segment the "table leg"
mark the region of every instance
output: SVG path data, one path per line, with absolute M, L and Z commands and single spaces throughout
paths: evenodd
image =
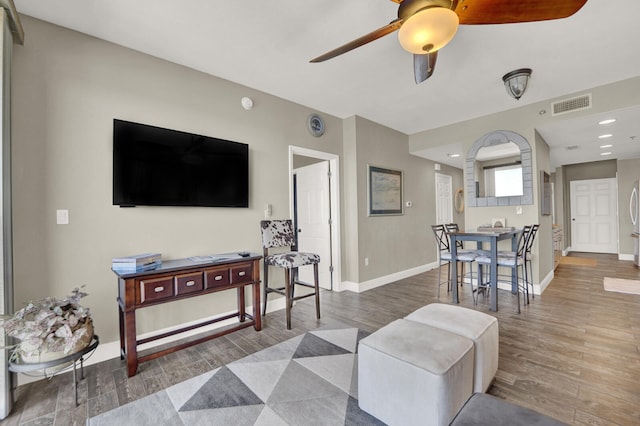
M 244 286 L 241 286 L 237 288 L 238 305 L 239 313 L 239 321 L 244 323 L 245 319 L 246 308 L 245 305 L 245 297 Z
M 497 285 L 498 279 L 497 275 L 498 271 L 497 264 L 497 238 L 491 238 L 491 268 L 490 272 L 491 288 L 491 311 L 498 311 L 497 289 Z
M 120 359 L 123 360 L 126 352 L 125 343 L 125 332 L 124 319 L 124 315 L 122 307 L 118 301 L 118 315 L 119 319 L 120 339 Z
M 458 285 L 457 257 L 457 240 L 453 233 L 450 237 L 450 249 L 452 257 L 450 267 L 451 275 L 451 279 L 452 299 L 453 303 L 459 303 Z
M 261 326 L 260 303 L 260 281 L 256 281 L 252 284 L 253 300 L 253 310 L 254 328 L 257 332 L 261 330 Z
M 512 294 L 516 294 L 519 290 L 518 285 L 517 271 L 517 267 L 512 269 L 512 280 L 511 278 L 512 286 Z M 514 234 L 511 239 L 511 250 L 515 253 L 517 253 L 518 249 L 518 238 L 519 234 Z
M 73 363 L 73 386 L 75 398 L 75 403 L 76 407 L 79 406 L 78 398 L 77 385 L 77 381 L 76 364 L 76 360 L 74 360 Z
M 135 310 L 131 310 L 124 313 L 125 346 L 125 350 L 128 373 L 128 377 L 133 377 L 136 373 L 138 365 L 137 350 L 136 321 L 135 314 Z

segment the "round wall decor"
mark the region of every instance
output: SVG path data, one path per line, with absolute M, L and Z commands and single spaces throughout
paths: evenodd
M 323 119 L 319 115 L 315 114 L 310 114 L 307 120 L 307 127 L 311 135 L 315 137 L 321 137 L 325 130 L 325 124 Z
M 462 187 L 456 190 L 454 196 L 454 206 L 457 213 L 462 213 L 464 210 L 464 191 Z

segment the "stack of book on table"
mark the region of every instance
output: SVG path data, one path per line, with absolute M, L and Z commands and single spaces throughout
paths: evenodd
M 137 272 L 155 269 L 157 266 L 161 265 L 161 254 L 157 253 L 146 253 L 137 255 L 115 258 L 112 259 L 112 270 L 116 272 Z

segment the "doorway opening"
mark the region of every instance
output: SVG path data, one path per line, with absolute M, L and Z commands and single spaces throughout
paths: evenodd
M 339 155 L 293 146 L 289 146 L 290 215 L 296 226 L 298 246 L 298 250 L 318 253 L 322 259 L 319 265 L 320 287 L 330 290 L 342 291 L 341 280 L 341 261 L 339 182 Z M 301 270 L 301 278 L 304 282 L 303 270 Z
M 452 180 L 452 176 L 438 173 L 435 174 L 436 188 L 436 224 L 445 224 L 453 222 L 453 214 L 452 210 L 453 206 Z

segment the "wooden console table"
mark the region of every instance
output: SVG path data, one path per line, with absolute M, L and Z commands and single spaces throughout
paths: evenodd
M 121 359 L 126 359 L 129 377 L 135 376 L 139 362 L 148 361 L 196 344 L 251 326 L 257 331 L 261 331 L 260 300 L 260 281 L 259 262 L 262 256 L 252 253 L 247 257 L 242 257 L 235 253 L 216 255 L 214 259 L 204 261 L 184 259 L 165 261 L 153 270 L 134 272 L 115 272 L 118 277 L 118 295 Z M 221 317 L 138 340 L 136 329 L 136 310 L 141 308 L 236 288 L 238 311 Z M 239 323 L 200 338 L 138 357 L 137 345 L 146 343 L 235 317 L 239 318 Z M 248 314 L 245 310 L 245 288 L 248 284 L 253 288 L 253 315 Z

